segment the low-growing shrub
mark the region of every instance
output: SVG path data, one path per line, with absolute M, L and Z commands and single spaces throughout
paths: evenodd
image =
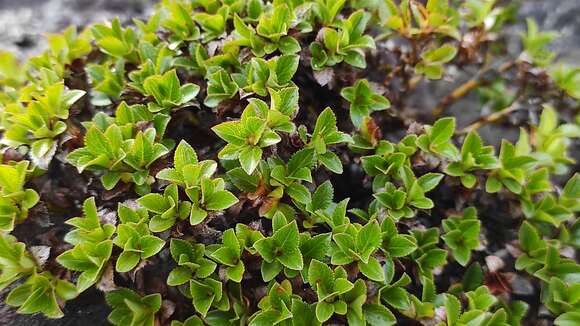
M 48 318 L 62 318 L 68 301 L 91 294 L 110 306 L 109 322 L 115 325 L 296 325 L 506 325 L 533 324 L 580 325 L 580 266 L 576 260 L 580 242 L 580 182 L 574 157 L 578 157 L 580 69 L 560 62 L 547 45 L 558 35 L 540 30 L 534 20 L 519 24 L 516 3 L 487 0 L 347 0 L 162 0 L 148 19 L 97 24 L 81 31 L 71 27 L 59 35 L 50 35 L 47 50 L 19 65 L 11 54 L 0 52 L 0 127 L 2 131 L 0 175 L 0 288 L 5 290 L 5 303 L 23 314 L 41 313 Z M 504 31 L 523 27 L 520 39 Z M 471 99 L 468 106 L 454 105 L 465 97 Z

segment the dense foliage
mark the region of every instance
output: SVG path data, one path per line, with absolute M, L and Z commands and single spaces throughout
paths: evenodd
M 50 48 L 20 65 L 9 53 L 0 53 L 0 117 L 2 161 L 0 167 L 0 288 L 7 288 L 5 302 L 23 314 L 43 313 L 47 318 L 61 318 L 66 302 L 89 293 L 110 305 L 109 322 L 115 325 L 382 325 L 423 323 L 429 325 L 516 325 L 555 320 L 556 325 L 580 325 L 580 268 L 576 254 L 580 246 L 580 180 L 573 154 L 578 154 L 580 69 L 559 63 L 547 46 L 557 34 L 543 31 L 531 19 L 518 39 L 501 31 L 517 22 L 517 3 L 498 5 L 492 0 L 401 0 L 163 0 L 147 20 L 97 24 L 79 32 L 74 26 L 48 38 Z M 478 93 L 480 101 L 467 112 L 448 109 L 459 99 Z M 442 85 L 452 90 L 435 105 L 419 100 Z M 480 128 L 488 128 L 495 137 L 480 137 Z M 517 285 L 528 284 L 531 290 L 523 294 Z M 518 44 L 522 52 L 516 52 L 507 44 Z

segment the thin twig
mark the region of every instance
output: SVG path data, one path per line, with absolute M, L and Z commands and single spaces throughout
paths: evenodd
M 472 90 L 476 88 L 481 85 L 484 80 L 483 76 L 491 69 L 486 63 L 479 72 L 473 78 L 462 84 L 451 92 L 449 95 L 445 96 L 433 110 L 432 115 L 435 119 L 439 118 L 451 104 L 464 96 Z M 515 61 L 510 61 L 501 65 L 497 70 L 500 74 L 505 72 L 515 65 Z
M 478 129 L 487 124 L 493 123 L 505 117 L 511 113 L 520 109 L 524 106 L 520 105 L 520 104 L 518 99 L 513 101 L 511 105 L 501 110 L 480 118 L 466 127 L 456 132 L 458 134 L 466 134 L 470 132 Z

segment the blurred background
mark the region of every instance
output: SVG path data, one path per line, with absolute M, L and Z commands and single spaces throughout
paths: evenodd
M 133 16 L 146 17 L 158 0 L 0 0 L 0 49 L 9 51 L 18 54 L 22 59 L 31 54 L 38 54 L 45 46 L 43 34 L 58 32 L 70 25 L 85 26 L 93 22 L 102 22 L 118 16 L 124 21 L 128 22 Z M 521 0 L 519 11 L 520 17 L 532 16 L 537 20 L 541 28 L 560 32 L 561 36 L 552 46 L 568 61 L 575 63 L 580 62 L 580 0 Z
M 146 17 L 158 0 L 0 0 L 0 49 L 13 52 L 24 58 L 31 54 L 37 54 L 45 47 L 44 34 L 58 32 L 70 25 L 85 26 L 93 22 L 102 22 L 118 16 L 124 21 L 129 21 L 133 16 Z M 521 0 L 519 11 L 520 17 L 532 16 L 537 20 L 541 28 L 561 32 L 561 38 L 554 42 L 554 48 L 568 61 L 575 63 L 580 62 L 580 0 Z
M 34 54 L 38 54 L 46 45 L 44 38 L 45 33 L 56 33 L 70 25 L 85 26 L 94 22 L 103 22 L 119 16 L 121 21 L 128 22 L 133 17 L 146 17 L 153 7 L 154 3 L 159 1 L 149 0 L 0 0 L 0 50 L 6 50 L 17 54 L 22 58 Z

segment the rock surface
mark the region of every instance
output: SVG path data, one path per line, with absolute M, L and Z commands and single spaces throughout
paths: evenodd
M 102 22 L 118 16 L 123 20 L 128 20 L 132 18 L 146 15 L 153 7 L 154 0 L 0 0 L 0 49 L 16 53 L 23 58 L 32 54 L 37 54 L 47 46 L 43 36 L 47 33 L 56 33 L 70 25 L 83 26 L 95 22 Z

